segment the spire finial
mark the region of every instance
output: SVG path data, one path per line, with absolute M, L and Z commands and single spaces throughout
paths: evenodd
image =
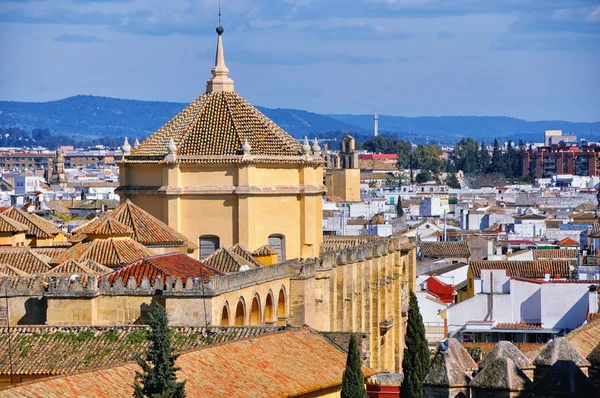
M 219 5 L 219 25 L 216 29 L 218 36 L 215 60 L 215 65 L 211 71 L 213 77 L 208 80 L 206 88 L 207 93 L 216 92 L 234 92 L 234 84 L 232 79 L 228 77 L 229 70 L 225 64 L 222 40 L 222 35 L 224 31 L 223 27 L 221 25 L 221 18 L 220 3 Z
M 125 137 L 124 143 L 122 146 L 122 151 L 124 155 L 129 155 L 131 152 L 131 146 L 128 141 L 127 137 Z

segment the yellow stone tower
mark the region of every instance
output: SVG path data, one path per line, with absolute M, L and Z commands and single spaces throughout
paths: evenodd
M 230 247 L 237 243 L 251 250 L 268 244 L 278 252 L 279 259 L 318 257 L 322 238 L 322 195 L 327 191 L 323 183 L 323 163 L 317 141 L 311 147 L 307 139 L 301 144 L 241 97 L 234 90 L 234 83 L 225 64 L 222 39 L 223 28 L 219 26 L 215 64 L 204 93 L 133 150 L 129 144 L 123 146 L 124 156 L 120 166 L 120 186 L 118 190 L 122 201 L 130 200 L 198 244 L 200 259 L 220 247 Z

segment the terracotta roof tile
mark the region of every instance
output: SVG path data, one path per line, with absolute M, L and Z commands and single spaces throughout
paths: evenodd
M 215 155 L 220 156 L 243 155 L 242 146 L 246 139 L 252 148 L 250 153 L 254 155 L 297 156 L 303 155 L 300 143 L 237 94 L 233 92 L 212 92 L 203 94 L 191 103 L 162 127 L 145 140 L 136 148 L 132 152 L 128 159 L 133 159 L 140 156 L 158 156 L 163 157 L 169 153 L 167 147 L 170 137 L 175 141 L 178 155 L 191 156 Z
M 500 323 L 496 324 L 493 328 L 495 329 L 502 330 L 543 330 L 543 328 L 541 324 L 531 324 L 519 322 L 520 323 Z
M 15 207 L 11 207 L 0 214 L 20 223 L 27 227 L 26 235 L 33 236 L 44 239 L 53 237 L 59 234 L 60 230 L 52 223 L 36 215 L 27 213 Z
M 270 246 L 268 245 L 264 245 L 254 251 L 253 254 L 255 256 L 263 256 L 274 255 L 278 254 L 277 251 Z
M 90 260 L 80 263 L 72 259 L 70 259 L 51 269 L 47 274 L 60 274 L 64 275 L 81 274 L 100 275 L 104 275 L 112 272 L 112 269 L 101 265 Z
M 14 233 L 25 232 L 28 230 L 27 226 L 12 219 L 0 213 L 0 232 L 7 233 Z
M 0 274 L 2 274 L 2 276 L 15 277 L 27 277 L 31 275 L 17 268 L 7 264 L 0 264 Z
M 175 363 L 182 368 L 178 373 L 178 378 L 186 381 L 186 392 L 189 396 L 216 397 L 251 397 L 255 398 L 296 396 L 341 385 L 347 354 L 332 345 L 322 336 L 305 329 L 296 330 L 292 329 L 277 333 L 263 334 L 250 339 L 233 341 L 182 354 Z M 88 394 L 101 398 L 106 397 L 130 397 L 133 392 L 132 381 L 138 368 L 137 364 L 131 363 L 122 366 L 71 375 L 22 385 L 2 391 L 3 395 L 9 397 L 25 397 L 44 396 L 49 398 L 58 397 L 77 397 Z M 363 367 L 363 374 L 367 377 L 373 374 L 372 370 Z M 124 353 L 130 358 L 134 350 L 128 349 Z M 79 363 L 83 354 L 78 354 Z
M 545 259 L 571 259 L 575 260 L 578 256 L 578 250 L 570 249 L 547 249 L 549 250 L 541 249 L 533 249 L 533 256 L 534 260 Z
M 105 217 L 98 217 L 86 225 L 82 230 L 83 233 L 89 236 L 133 236 L 133 229 L 126 225 L 112 218 L 104 216 Z
M 255 260 L 249 261 L 225 248 L 220 248 L 207 257 L 202 260 L 203 263 L 221 271 L 225 273 L 239 272 L 245 268 L 248 269 L 258 268 L 259 266 Z
M 241 257 L 247 261 L 255 264 L 259 267 L 263 265 L 253 257 L 255 255 L 247 249 L 242 246 L 238 243 L 231 247 L 229 250 L 234 253 Z M 276 251 L 275 254 L 277 254 Z
M 446 241 L 444 242 L 420 242 L 418 245 L 423 253 L 426 257 L 435 258 L 466 257 L 470 257 L 470 251 L 467 242 L 463 241 L 455 242 Z
M 159 275 L 164 283 L 167 277 L 181 278 L 183 283 L 187 283 L 188 278 L 201 278 L 204 283 L 208 283 L 211 277 L 225 275 L 225 273 L 213 267 L 184 254 L 178 253 L 170 253 L 161 255 L 147 257 L 128 265 L 108 275 L 111 285 L 119 276 L 125 284 L 131 277 L 135 278 L 138 285 L 140 285 L 144 276 L 148 278 L 151 284 L 154 284 L 155 278 Z
M 557 242 L 556 244 L 560 246 L 568 245 L 569 246 L 575 246 L 579 247 L 581 243 L 571 238 L 569 238 L 567 237 Z
M 95 239 L 89 242 L 79 243 L 51 260 L 52 264 L 59 264 L 67 260 L 72 259 L 80 262 L 91 260 L 108 267 L 119 267 L 137 261 L 142 258 L 153 255 L 153 253 L 147 248 L 134 240 L 130 238 L 111 237 L 106 239 Z
M 127 200 L 112 212 L 108 213 L 108 217 L 117 221 L 125 225 L 133 230 L 133 239 L 146 246 L 161 245 L 186 245 L 189 252 L 198 249 L 196 245 L 189 241 L 186 237 L 170 227 L 138 206 Z
M 133 360 L 136 354 L 142 354 L 147 344 L 146 326 L 133 327 L 39 326 L 17 326 L 11 328 L 12 365 L 14 375 L 61 375 L 90 370 L 101 367 L 118 366 Z M 278 330 L 273 327 L 210 327 L 210 337 L 205 327 L 174 327 L 173 343 L 177 351 L 187 351 L 232 340 L 253 337 Z M 8 354 L 8 332 L 6 327 L 0 327 L 0 374 L 8 375 L 10 370 Z
M 68 249 L 65 247 L 45 247 L 41 248 L 35 247 L 33 247 L 30 249 L 39 254 L 47 257 L 52 259 L 53 258 L 65 252 Z
M 38 254 L 29 248 L 7 248 L 5 249 L 0 249 L 0 264 L 7 264 L 16 268 L 29 274 L 39 274 L 47 272 L 50 268 L 50 259 L 44 255 Z
M 469 265 L 475 277 L 480 278 L 482 269 L 488 269 L 492 270 L 505 269 L 508 271 L 508 275 L 512 277 L 537 278 L 544 278 L 546 269 L 550 269 L 550 275 L 553 279 L 557 274 L 565 277 L 569 275 L 569 267 L 573 263 L 568 260 L 545 260 L 523 261 L 497 261 L 479 260 L 477 261 L 471 261 Z

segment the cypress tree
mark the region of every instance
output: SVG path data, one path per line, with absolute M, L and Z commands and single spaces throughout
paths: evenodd
M 142 369 L 143 373 L 136 372 L 134 388 L 134 397 L 138 398 L 142 398 L 146 397 L 151 398 L 185 398 L 185 382 L 177 382 L 177 377 L 175 373 L 181 368 L 175 367 L 175 362 L 179 355 L 173 353 L 173 349 L 171 343 L 172 331 L 169 329 L 167 315 L 165 309 L 161 306 L 157 306 L 151 314 L 150 331 L 148 337 L 150 344 L 146 351 L 146 360 L 143 360 L 138 354 L 136 361 Z
M 400 196 L 398 196 L 398 200 L 396 205 L 396 209 L 397 217 L 401 217 L 405 214 L 404 213 L 402 205 L 402 200 Z
M 403 367 L 404 379 L 401 386 L 401 397 L 420 398 L 424 398 L 424 388 L 423 383 L 429 369 L 430 363 L 430 355 L 425 334 L 425 329 L 418 305 L 416 295 L 411 290 L 405 341 L 405 346 L 402 367 Z
M 344 370 L 343 374 L 341 396 L 341 398 L 367 398 L 367 394 L 364 381 L 364 375 L 361 368 L 362 364 L 360 358 L 360 354 L 354 333 L 353 333 L 350 339 L 345 372 Z

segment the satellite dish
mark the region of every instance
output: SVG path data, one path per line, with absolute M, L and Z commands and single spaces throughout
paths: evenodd
M 240 272 L 242 271 L 246 271 L 250 269 L 251 268 L 247 265 L 245 264 L 241 266 L 240 266 L 239 270 Z
M 80 278 L 78 274 L 74 274 L 72 275 L 71 275 L 69 279 L 69 283 L 74 283 L 80 279 L 78 278 Z

